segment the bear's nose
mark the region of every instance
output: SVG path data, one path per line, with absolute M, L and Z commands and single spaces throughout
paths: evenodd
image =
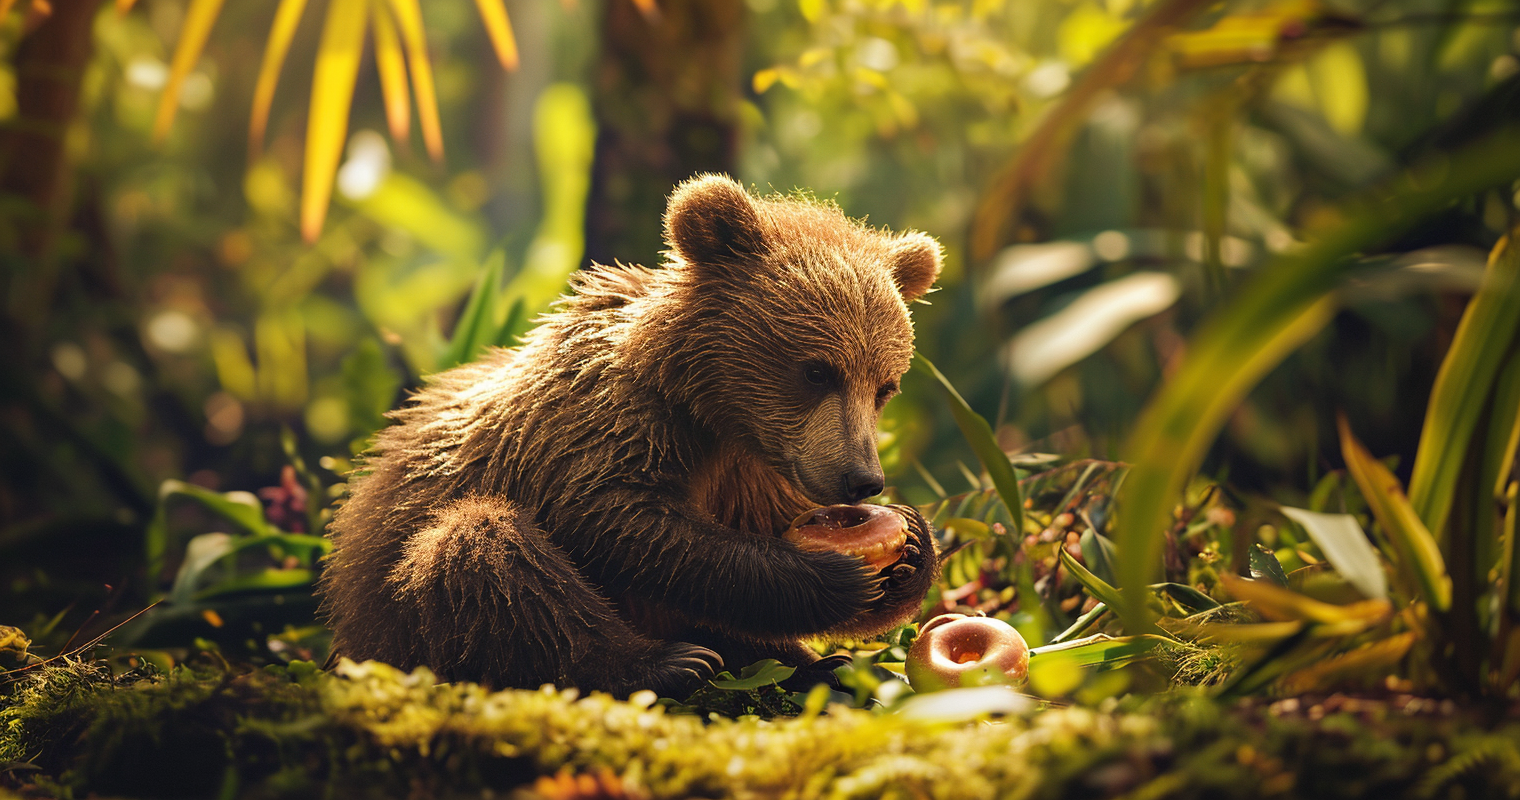
M 854 504 L 881 493 L 884 488 L 884 475 L 880 471 L 867 469 L 856 469 L 845 473 L 843 480 L 849 503 Z

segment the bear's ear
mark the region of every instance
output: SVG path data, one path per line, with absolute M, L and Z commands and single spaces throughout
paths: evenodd
M 940 273 L 942 264 L 941 249 L 936 240 L 926 234 L 915 232 L 910 232 L 901 236 L 888 259 L 888 264 L 896 284 L 905 301 L 910 302 L 926 294 Z
M 664 219 L 667 241 L 688 264 L 710 266 L 730 264 L 762 253 L 766 247 L 758 213 L 753 201 L 740 184 L 725 176 L 704 174 L 685 181 L 672 193 Z

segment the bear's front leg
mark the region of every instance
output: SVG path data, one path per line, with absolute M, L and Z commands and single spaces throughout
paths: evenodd
M 632 491 L 601 493 L 576 507 L 577 517 L 567 518 L 564 542 L 570 556 L 592 580 L 615 596 L 626 594 L 671 606 L 696 624 L 764 641 L 843 631 L 876 633 L 913 617 L 934 576 L 937 563 L 928 526 L 915 511 L 910 519 L 910 552 L 889 570 L 878 573 L 856 557 L 830 552 L 805 552 L 780 538 L 744 534 L 717 524 L 688 508 L 661 504 Z
M 535 688 L 544 683 L 607 691 L 622 696 L 645 687 L 666 696 L 683 697 L 722 666 L 722 659 L 708 649 L 688 643 L 659 641 L 636 633 L 519 508 L 502 499 L 477 497 L 455 502 L 435 513 L 431 525 L 410 537 L 390 577 L 400 601 L 417 615 L 412 638 L 415 661 L 430 667 L 444 680 L 473 680 L 496 687 Z

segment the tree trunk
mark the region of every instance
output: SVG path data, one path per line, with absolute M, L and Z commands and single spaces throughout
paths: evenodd
M 13 215 L 3 235 L 10 240 L 7 271 L 12 276 L 6 289 L 7 311 L 23 323 L 35 324 L 50 310 L 56 270 L 55 244 L 70 215 L 72 172 L 66 149 L 67 134 L 78 108 L 81 83 L 93 49 L 92 31 L 99 0 L 54 0 L 51 15 L 21 41 L 15 60 L 18 114 L 0 139 L 0 195 L 22 207 Z
M 586 225 L 586 254 L 590 260 L 609 264 L 613 259 L 644 264 L 656 263 L 662 249 L 661 222 L 665 199 L 678 182 L 699 172 L 734 172 L 738 140 L 737 114 L 742 82 L 743 0 L 658 0 L 658 14 L 646 19 L 630 0 L 608 0 L 605 11 L 601 53 L 594 81 L 593 101 L 598 130 Z

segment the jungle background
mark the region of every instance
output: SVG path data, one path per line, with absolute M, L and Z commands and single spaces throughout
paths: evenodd
M 1431 696 L 1481 709 L 1478 752 L 1440 781 L 1397 784 L 1447 792 L 1487 763 L 1514 793 L 1520 750 L 1484 737 L 1514 700 L 1520 661 L 1512 470 L 1520 400 L 1515 255 L 1506 244 L 1520 205 L 1520 12 L 1502 0 L 1202 2 L 1198 0 L 478 0 L 221 3 L 216 0 L 0 1 L 0 230 L 5 343 L 0 356 L 0 624 L 12 626 L 7 677 L 27 681 L 40 664 L 97 664 L 87 685 L 246 665 L 302 670 L 327 652 L 310 589 L 326 547 L 319 534 L 366 439 L 428 374 L 516 340 L 587 261 L 658 264 L 662 202 L 676 182 L 702 171 L 729 173 L 762 191 L 806 192 L 874 225 L 930 232 L 947 251 L 939 290 L 913 309 L 922 362 L 883 418 L 881 446 L 892 497 L 927 509 L 958 553 L 925 610 L 977 610 L 1010 620 L 1037 646 L 1094 634 L 1074 683 L 1031 675 L 1031 693 L 1075 708 L 1185 686 L 1261 701 L 1351 688 L 1403 709 Z M 777 694 L 674 699 L 723 716 L 807 713 L 807 699 Z M 852 675 L 856 705 L 893 706 L 865 668 Z M 1226 724 L 1190 705 L 1182 738 Z M 907 643 L 901 633 L 861 650 L 883 664 Z M 1141 656 L 1160 638 L 1174 653 L 1160 666 Z M 1140 779 L 1094 790 L 1122 795 Z

